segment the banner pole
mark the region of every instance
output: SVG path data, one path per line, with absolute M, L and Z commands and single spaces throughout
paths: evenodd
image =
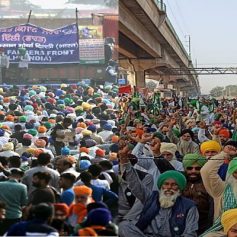
M 79 45 L 79 37 L 80 39 L 79 34 L 79 30 L 78 15 L 78 11 L 77 7 L 75 12 L 76 16 L 76 20 L 77 34 L 77 39 L 78 47 L 78 51 L 80 50 Z M 80 79 L 80 52 L 78 52 L 79 55 L 78 70 L 78 79 Z
M 32 10 L 30 10 L 28 17 L 27 23 L 27 25 L 30 21 Z

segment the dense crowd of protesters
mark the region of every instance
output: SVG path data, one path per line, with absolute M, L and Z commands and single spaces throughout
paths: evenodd
M 192 237 L 196 236 L 215 237 L 236 237 L 237 227 L 237 142 L 236 124 L 237 120 L 236 100 L 217 100 L 202 98 L 188 100 L 184 98 L 162 98 L 156 93 L 144 96 L 136 92 L 132 95 L 126 94 L 118 94 L 118 87 L 113 85 L 92 87 L 79 83 L 74 85 L 20 86 L 12 86 L 0 88 L 0 234 L 6 236 L 118 236 L 129 236 Z
M 59 86 L 52 85 L 40 86 L 12 86 L 0 88 L 0 235 L 11 236 L 117 236 L 118 229 L 116 224 L 118 215 L 118 161 L 117 157 L 119 136 L 118 123 L 118 86 L 99 86 L 93 88 L 82 83 L 72 85 L 63 84 Z
M 122 94 L 119 102 L 121 111 L 119 123 L 120 129 L 120 135 L 118 156 L 120 163 L 120 171 L 121 179 L 119 187 L 119 206 L 118 210 L 119 230 L 119 236 L 142 237 L 148 236 L 171 237 L 192 237 L 196 236 L 215 237 L 237 237 L 237 173 L 236 100 L 223 99 L 218 101 L 211 98 L 201 98 L 191 99 L 174 97 L 161 99 L 158 93 L 142 96 L 135 92 L 134 95 Z

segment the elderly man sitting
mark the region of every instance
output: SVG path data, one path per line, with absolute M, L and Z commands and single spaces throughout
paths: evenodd
M 157 182 L 157 185 L 161 192 L 149 190 L 139 181 L 138 176 L 135 170 L 128 161 L 128 158 L 124 157 L 119 159 L 121 166 L 126 169 L 130 191 L 145 205 L 138 220 L 127 222 L 121 222 L 119 226 L 119 236 L 122 237 L 127 236 L 134 237 L 157 236 L 164 236 L 168 237 L 181 236 L 190 237 L 197 236 L 196 232 L 198 229 L 198 220 L 199 218 L 198 211 L 193 201 L 182 196 L 181 193 L 186 186 L 186 179 L 184 175 L 177 171 L 167 171 L 160 175 Z

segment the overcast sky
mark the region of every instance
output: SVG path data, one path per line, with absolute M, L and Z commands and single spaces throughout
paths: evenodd
M 89 4 L 91 5 L 79 4 L 65 4 L 69 1 L 67 0 L 30 0 L 31 3 L 39 6 L 43 8 L 52 9 L 58 9 L 73 8 L 77 5 L 78 8 L 82 10 L 90 9 L 93 10 L 97 8 L 98 8 L 99 5 L 94 4 L 96 5 Z M 96 2 L 96 0 L 95 0 L 95 4 Z
M 197 60 L 197 67 L 210 67 L 214 66 L 225 67 L 237 67 L 237 26 L 236 28 L 237 16 L 236 12 L 237 6 L 237 0 L 230 0 L 226 1 L 220 0 L 164 0 L 167 10 L 167 14 L 180 38 L 180 39 L 188 50 L 188 37 L 185 35 L 191 35 L 191 52 L 193 64 L 195 65 Z M 237 85 L 237 75 L 221 75 L 215 76 L 199 76 L 202 93 L 208 93 L 210 89 L 216 86 Z

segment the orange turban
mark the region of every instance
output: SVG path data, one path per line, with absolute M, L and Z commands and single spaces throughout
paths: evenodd
M 97 149 L 96 151 L 96 155 L 100 157 L 104 157 L 105 155 L 105 151 L 101 149 Z
M 7 130 L 11 130 L 10 127 L 4 124 L 4 126 L 3 124 L 1 128 Z
M 55 124 L 56 122 L 56 120 L 54 119 L 49 119 L 48 122 L 52 124 Z
M 38 128 L 38 132 L 41 133 L 45 133 L 47 130 L 48 129 L 44 126 L 39 126 Z
M 144 130 L 141 128 L 136 128 L 135 133 L 136 131 L 136 134 L 140 137 L 144 134 Z
M 228 129 L 224 128 L 223 128 L 221 129 L 220 129 L 219 133 L 217 134 L 226 138 L 229 138 L 230 137 L 230 133 Z
M 111 139 L 112 143 L 117 143 L 119 140 L 119 136 L 114 135 L 114 137 L 113 135 Z
M 6 117 L 6 121 L 12 121 L 13 123 L 14 120 L 14 116 L 10 115 L 7 115 Z
M 54 206 L 55 212 L 59 210 L 63 212 L 67 217 L 69 213 L 69 207 L 64 203 L 54 203 Z
M 86 128 L 87 126 L 85 123 L 81 122 L 77 124 L 77 127 Z
M 9 103 L 10 102 L 10 98 L 8 97 L 4 97 L 3 102 L 5 103 Z
M 89 149 L 85 147 L 81 147 L 80 150 L 81 153 L 84 152 L 88 154 L 89 153 Z
M 41 149 L 35 149 L 33 154 L 34 154 L 35 157 L 38 157 L 41 153 L 45 152 Z
M 76 164 L 76 160 L 74 156 L 70 156 L 70 155 L 66 157 L 66 160 L 73 165 L 75 162 Z
M 73 190 L 76 196 L 77 195 L 87 195 L 91 196 L 92 194 L 92 189 L 84 185 L 80 186 L 75 186 L 73 189 Z

